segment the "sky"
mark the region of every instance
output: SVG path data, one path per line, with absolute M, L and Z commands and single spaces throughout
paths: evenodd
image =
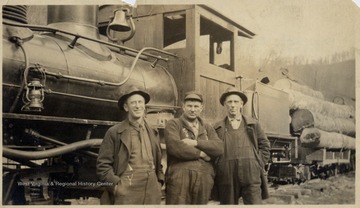
M 360 7 L 360 0 L 353 0 L 356 4 Z M 134 0 L 132 0 L 132 1 L 136 1 Z M 127 0 L 129 1 L 131 1 L 129 0 Z
M 123 0 L 123 2 L 125 2 L 129 4 L 134 5 L 136 1 L 137 0 Z M 353 0 L 356 4 L 360 7 L 360 0 Z

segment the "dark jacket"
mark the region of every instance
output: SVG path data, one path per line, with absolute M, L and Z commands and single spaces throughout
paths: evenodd
M 250 117 L 244 116 L 242 116 L 243 120 L 245 123 L 249 137 L 255 149 L 255 155 L 258 159 L 260 166 L 264 169 L 265 164 L 268 162 L 270 155 L 270 143 L 268 139 L 263 130 L 262 130 L 258 121 Z M 218 122 L 214 125 L 214 128 L 218 135 L 220 139 L 224 141 L 225 139 L 226 132 L 225 128 L 227 116 L 226 118 Z M 266 182 L 267 184 L 267 180 L 264 171 L 261 176 L 262 182 L 261 189 L 262 187 L 262 195 L 263 199 L 268 198 L 268 192 Z M 216 161 L 215 164 L 216 166 Z
M 199 161 L 204 162 L 200 157 L 200 151 L 205 152 L 209 157 L 214 158 L 218 156 L 222 155 L 224 150 L 223 143 L 218 137 L 215 131 L 211 125 L 206 123 L 200 118 L 198 118 L 199 122 L 199 128 L 197 140 L 198 144 L 195 148 L 180 141 L 185 138 L 195 139 L 193 131 L 183 116 L 167 122 L 165 129 L 165 138 L 167 151 L 168 161 L 168 166 L 176 164 L 183 163 L 188 161 L 190 165 L 191 161 Z M 194 162 L 193 167 L 197 167 Z M 211 162 L 209 165 L 212 168 Z
M 102 143 L 99 150 L 99 154 L 97 160 L 97 174 L 101 182 L 108 182 L 113 184 L 113 186 L 108 186 L 102 197 L 102 203 L 111 204 L 111 199 L 113 191 L 115 186 L 119 181 L 122 174 L 127 168 L 130 156 L 131 137 L 130 134 L 130 125 L 129 120 L 126 120 L 116 125 L 115 125 L 108 130 L 105 135 Z M 156 174 L 159 182 L 164 183 L 164 174 L 162 169 L 161 160 L 161 156 L 160 141 L 157 130 L 156 130 L 151 127 L 144 121 L 145 127 L 149 135 L 154 161 Z

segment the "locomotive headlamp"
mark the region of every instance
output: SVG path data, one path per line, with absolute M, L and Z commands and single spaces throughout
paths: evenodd
M 43 86 L 38 79 L 34 79 L 27 85 L 26 98 L 28 102 L 22 109 L 26 111 L 41 111 L 43 108 L 44 92 L 44 88 Z

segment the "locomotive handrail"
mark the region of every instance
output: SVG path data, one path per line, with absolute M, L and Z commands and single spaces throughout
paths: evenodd
M 119 83 L 113 83 L 113 85 L 118 86 L 120 86 L 127 82 L 127 81 L 130 77 L 135 67 L 135 66 L 141 55 L 145 50 L 151 50 L 160 51 L 160 50 L 155 48 L 149 47 L 145 47 L 141 49 L 136 56 L 134 60 L 130 69 L 130 71 L 126 78 Z M 151 64 L 152 67 L 155 67 L 155 64 Z
M 34 31 L 38 31 L 45 32 L 45 31 L 54 33 L 59 32 L 69 35 L 75 36 L 75 39 L 81 38 L 99 43 L 117 48 L 130 51 L 137 53 L 139 52 L 138 50 L 134 49 L 128 47 L 115 44 L 106 42 L 104 41 L 84 36 L 70 32 L 63 30 L 46 26 L 36 25 L 18 23 L 3 21 L 3 24 L 11 26 L 21 27 L 25 27 L 30 29 Z M 166 61 L 170 60 L 168 58 L 164 58 L 160 56 L 155 55 L 146 53 L 143 54 L 145 55 L 154 58 Z M 179 57 L 175 54 L 171 53 L 161 50 L 157 49 L 157 52 L 159 52 L 163 54 L 175 57 Z

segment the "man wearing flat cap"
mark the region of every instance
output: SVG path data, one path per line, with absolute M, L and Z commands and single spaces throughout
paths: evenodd
M 242 115 L 241 110 L 247 101 L 247 96 L 234 87 L 229 87 L 220 98 L 220 103 L 225 107 L 227 115 L 225 118 L 216 123 L 214 127 L 219 137 L 224 143 L 224 154 L 216 159 L 215 164 L 216 174 L 214 190 L 215 196 L 220 202 L 220 204 L 238 204 L 241 196 L 245 204 L 261 204 L 263 199 L 267 198 L 266 178 L 264 175 L 264 166 L 268 161 L 270 154 L 269 150 L 270 146 L 269 140 L 261 128 L 257 120 Z
M 124 94 L 120 98 L 118 102 L 119 109 L 127 112 L 127 119 L 110 128 L 106 133 L 100 148 L 97 163 L 97 174 L 102 182 L 106 182 L 114 185 L 106 187 L 100 201 L 101 204 L 160 204 L 161 200 L 161 187 L 164 182 L 164 176 L 161 164 L 161 155 L 160 142 L 157 131 L 149 126 L 144 119 L 145 109 L 145 104 L 149 102 L 150 96 L 146 91 L 134 86 L 130 86 Z
M 196 92 L 188 92 L 185 96 L 182 107 L 183 111 L 182 117 L 168 121 L 164 131 L 165 136 L 167 155 L 166 188 L 166 204 L 207 204 L 210 196 L 214 181 L 214 171 L 212 163 L 212 159 L 223 154 L 223 143 L 218 137 L 212 126 L 199 117 L 203 107 L 203 100 L 202 95 Z

